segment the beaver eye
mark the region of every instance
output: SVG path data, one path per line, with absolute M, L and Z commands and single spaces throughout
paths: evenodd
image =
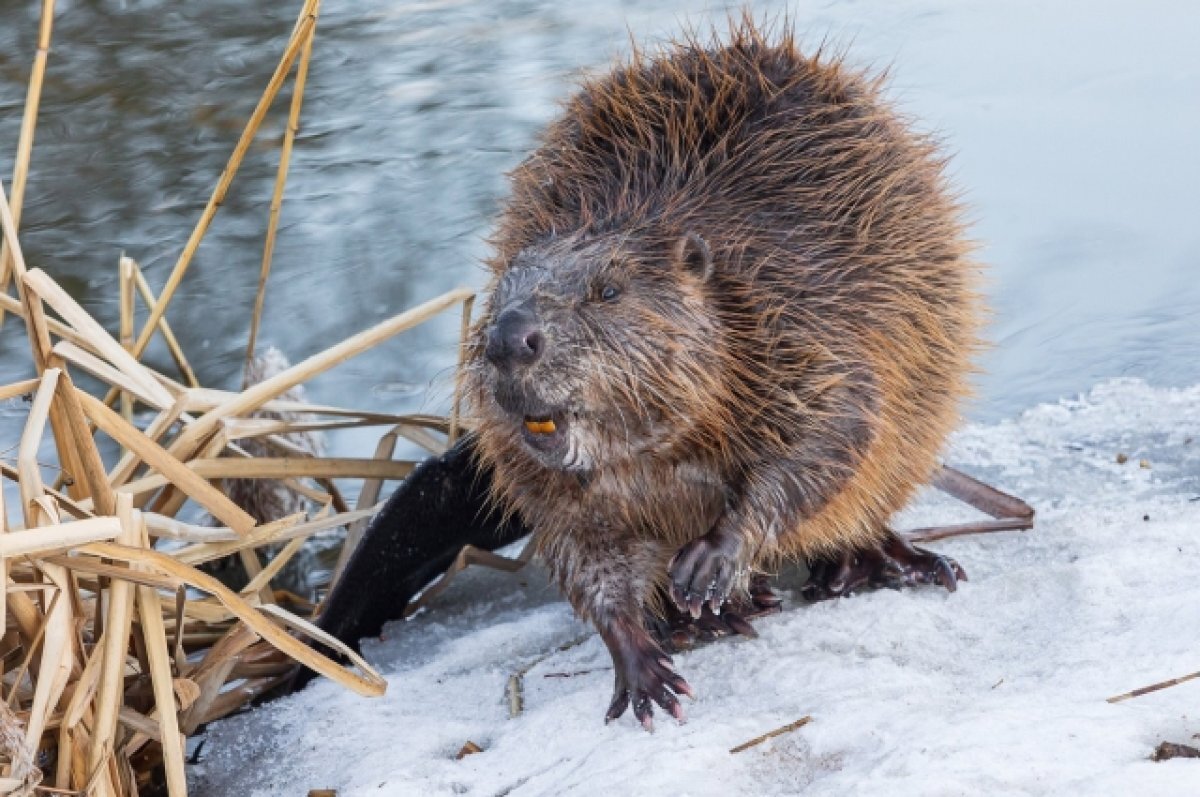
M 600 297 L 602 301 L 609 302 L 615 301 L 621 295 L 621 290 L 612 284 L 604 286 L 601 292 Z

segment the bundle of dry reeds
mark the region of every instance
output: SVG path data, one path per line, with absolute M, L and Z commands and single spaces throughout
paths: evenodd
M 165 312 L 274 98 L 299 59 L 269 223 L 247 357 L 252 354 L 320 3 L 306 0 L 284 53 L 171 276 L 157 297 L 132 259 L 119 263 L 121 322 L 118 336 L 111 335 L 44 271 L 25 269 L 18 229 L 54 9 L 46 0 L 10 200 L 0 183 L 0 310 L 23 318 L 37 377 L 0 387 L 0 401 L 29 397 L 28 415 L 13 466 L 0 460 L 0 476 L 17 484 L 21 503 L 12 525 L 0 491 L 0 612 L 7 622 L 0 643 L 0 793 L 132 794 L 164 786 L 170 795 L 185 795 L 184 739 L 202 724 L 236 710 L 283 680 L 297 661 L 364 695 L 381 695 L 386 684 L 361 658 L 308 623 L 303 600 L 298 614 L 283 608 L 271 582 L 311 535 L 340 526 L 358 526 L 373 513 L 383 481 L 403 478 L 414 464 L 391 459 L 396 439 L 402 435 L 436 452 L 454 437 L 456 422 L 436 417 L 391 415 L 281 400 L 284 392 L 458 303 L 469 317 L 472 292 L 454 290 L 361 332 L 239 393 L 201 388 L 166 320 Z M 232 478 L 281 480 L 321 508 L 260 524 L 214 485 Z M 367 426 L 388 426 L 374 459 L 317 458 L 287 445 L 286 434 Z M 242 558 L 250 583 L 235 592 L 196 567 L 231 554 Z M 160 333 L 179 367 L 181 383 L 140 363 L 139 358 L 154 335 Z M 48 427 L 57 451 L 60 478 L 48 485 L 36 456 Z M 189 501 L 205 508 L 222 526 L 185 524 L 176 516 Z M 110 386 L 103 398 L 79 389 L 71 376 L 78 368 Z M 334 480 L 364 479 L 357 508 L 347 507 Z M 350 670 L 311 650 L 304 638 L 316 638 L 354 662 Z M 97 435 L 114 439 L 123 452 L 116 462 L 103 462 Z M 238 443 L 250 439 L 263 440 L 272 456 L 251 457 Z M 153 419 L 141 429 L 132 422 L 136 406 L 152 409 Z M 135 331 L 135 296 L 144 301 L 149 318 Z M 254 416 L 263 412 L 303 413 L 281 421 Z M 264 565 L 261 548 L 284 546 Z

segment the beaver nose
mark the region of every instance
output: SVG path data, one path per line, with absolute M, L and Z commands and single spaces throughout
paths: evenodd
M 544 349 L 545 341 L 543 333 L 533 314 L 527 310 L 519 308 L 511 308 L 502 312 L 489 332 L 485 353 L 488 359 L 498 367 L 509 369 L 519 366 L 527 366 L 536 362 Z

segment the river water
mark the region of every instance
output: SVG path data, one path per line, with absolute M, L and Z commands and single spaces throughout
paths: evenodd
M 753 3 L 762 16 L 789 12 L 811 43 L 827 37 L 844 45 L 856 65 L 892 68 L 892 97 L 954 153 L 954 176 L 972 210 L 994 312 L 972 417 L 984 421 L 1013 414 L 1033 403 L 1077 393 L 1110 376 L 1140 376 L 1160 385 L 1200 382 L 1200 235 L 1195 188 L 1200 180 L 1200 63 L 1194 44 L 1200 13 L 1190 2 L 1097 2 L 1080 11 L 1065 4 L 847 0 L 840 2 Z M 521 159 L 578 77 L 629 50 L 629 37 L 660 42 L 688 23 L 723 18 L 725 5 L 705 2 L 544 2 L 540 0 L 428 0 L 424 2 L 327 0 L 323 8 L 267 300 L 262 337 L 297 360 L 456 284 L 482 286 L 486 234 L 505 192 L 504 173 Z M 300 3 L 230 0 L 195 3 L 68 0 L 59 4 L 23 226 L 26 258 L 56 276 L 109 330 L 117 327 L 117 260 L 123 250 L 141 263 L 156 291 L 164 283 L 280 53 Z M 204 385 L 237 387 L 286 108 L 284 90 L 167 314 Z M 446 408 L 458 321 L 450 313 L 434 324 L 400 337 L 313 381 L 308 394 L 317 401 L 398 411 Z M 1 0 L 0 5 L 0 174 L 10 174 L 41 3 Z M 23 330 L 10 317 L 0 335 L 0 382 L 30 372 Z M 338 453 L 367 455 L 376 431 L 337 437 Z M 23 409 L 2 407 L 0 449 L 14 441 Z M 165 349 L 154 347 L 148 361 L 173 374 Z

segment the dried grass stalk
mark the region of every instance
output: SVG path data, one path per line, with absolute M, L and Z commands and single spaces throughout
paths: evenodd
M 1200 679 L 1200 671 L 1197 672 L 1160 682 L 1136 689 L 1126 693 L 1108 698 L 1106 702 L 1113 703 L 1120 702 L 1181 684 L 1196 679 Z
M 190 470 L 188 466 L 173 457 L 164 449 L 127 423 L 100 401 L 85 393 L 77 392 L 78 396 L 88 416 L 96 426 L 133 452 L 151 467 L 165 476 L 182 491 L 240 534 L 246 534 L 257 525 L 253 518 L 230 501 L 224 494 Z
M 299 516 L 293 516 L 259 527 L 249 537 L 231 542 L 203 543 L 177 550 L 172 554 L 178 561 L 194 566 L 226 556 L 247 548 L 256 548 L 300 538 L 306 538 L 322 531 L 338 527 L 374 515 L 379 506 L 320 517 L 306 522 L 299 522 Z
M 469 289 L 457 288 L 391 318 L 351 337 L 234 396 L 201 416 L 181 434 L 170 450 L 177 455 L 186 458 L 193 454 L 203 439 L 213 432 L 218 424 L 225 418 L 248 414 L 258 409 L 269 400 L 300 384 L 404 331 L 422 323 L 454 304 L 464 301 L 474 293 Z
M 165 316 L 161 316 L 158 323 L 158 329 L 169 351 L 186 383 L 191 387 L 199 387 L 200 383 Z M 157 299 L 145 278 L 140 266 L 134 261 L 130 260 L 135 287 L 142 298 L 149 312 L 153 313 L 158 303 Z
M 44 555 L 71 548 L 88 543 L 115 539 L 120 535 L 121 527 L 117 519 L 110 517 L 98 517 L 89 519 L 17 531 L 0 536 L 0 556 L 9 557 L 31 555 Z
M 134 357 L 140 357 L 148 344 L 159 321 L 168 307 L 217 211 L 222 204 L 245 155 L 270 107 L 315 23 L 316 0 L 306 0 L 295 28 L 278 65 L 251 116 L 196 226 L 172 272 L 134 345 L 133 351 Z
M 151 442 L 157 443 L 161 438 L 180 418 L 183 413 L 186 401 L 182 396 L 169 407 L 161 411 L 142 433 Z M 127 450 L 120 460 L 108 475 L 109 486 L 118 487 L 126 483 L 133 475 L 141 461 L 135 453 Z
M 11 206 L 0 182 L 0 269 L 16 278 L 17 299 L 0 292 L 0 311 L 22 316 L 38 378 L 0 387 L 0 401 L 33 393 L 15 467 L 0 461 L 0 476 L 18 483 L 23 527 L 11 531 L 0 492 L 0 559 L 7 589 L 0 589 L 0 605 L 13 632 L 4 639 L 3 657 L 19 664 L 7 674 L 6 708 L 27 721 L 23 729 L 0 716 L 0 747 L 11 730 L 10 770 L 0 775 L 0 792 L 32 788 L 36 771 L 24 766 L 41 744 L 58 757 L 48 793 L 128 794 L 146 779 L 130 761 L 155 761 L 155 753 L 130 758 L 147 744 L 160 745 L 168 790 L 175 797 L 186 794 L 183 733 L 236 709 L 281 681 L 298 662 L 362 694 L 380 695 L 387 685 L 361 658 L 302 618 L 275 606 L 271 583 L 314 533 L 364 521 L 375 512 L 383 481 L 405 477 L 413 463 L 391 461 L 395 443 L 401 436 L 435 452 L 446 449 L 446 432 L 465 427 L 456 407 L 454 419 L 310 405 L 286 394 L 296 386 L 461 301 L 468 320 L 472 293 L 460 288 L 391 318 L 239 393 L 202 389 L 164 315 L 249 146 L 293 64 L 300 59 L 263 258 L 263 284 L 268 273 L 312 48 L 318 0 L 305 0 L 282 57 L 160 296 L 156 297 L 135 261 L 123 257 L 119 264 L 119 330 L 114 337 L 44 271 L 27 269 L 17 235 L 30 147 L 24 143 Z M 209 481 L 229 478 L 276 481 L 323 508 L 311 518 L 298 513 L 260 524 Z M 368 425 L 389 425 L 387 452 L 369 460 L 315 456 L 291 440 L 296 436 Z M 251 579 L 240 595 L 193 566 L 232 554 L 242 558 Z M 154 332 L 160 332 L 182 375 L 183 385 L 138 361 Z M 122 399 L 119 413 L 74 386 L 68 368 L 84 370 L 109 385 L 111 400 Z M 49 425 L 59 457 L 59 484 L 47 487 L 36 455 Z M 202 528 L 174 517 L 188 499 L 209 510 L 223 526 Z M 366 479 L 357 510 L 348 511 L 336 479 Z M 126 449 L 109 470 L 93 436 L 99 429 Z M 353 667 L 343 668 L 305 643 L 304 635 L 348 657 Z M 38 58 L 44 63 L 53 5 L 45 0 Z M 145 430 L 134 426 L 137 403 L 158 411 Z M 187 542 L 169 554 L 152 548 L 155 537 Z M 31 142 L 36 103 L 27 106 L 22 141 Z M 135 304 L 139 293 L 149 311 L 139 335 Z M 264 568 L 258 551 L 278 544 L 284 547 Z M 248 418 L 256 412 L 295 413 L 278 419 Z M 257 330 L 263 299 L 259 294 L 253 328 Z M 155 708 L 148 709 L 147 679 Z M 193 598 L 187 587 L 209 595 Z
M 173 797 L 180 797 L 187 794 L 185 767 L 184 746 L 175 709 L 171 662 L 159 595 L 154 588 L 140 585 L 137 589 L 137 607 L 152 683 L 169 794 Z M 139 529 L 141 546 L 148 546 L 148 539 L 144 527 Z M 149 570 L 140 563 L 133 563 L 133 569 Z
M 467 356 L 467 348 L 474 297 L 470 297 L 463 302 L 460 335 L 458 350 L 457 377 L 455 383 L 455 389 L 448 436 L 448 444 L 452 445 L 456 442 L 459 432 L 459 424 L 461 401 L 463 389 L 462 376 L 465 372 L 464 368 Z
M 96 714 L 92 743 L 88 759 L 89 768 L 94 769 L 102 764 L 104 752 L 111 750 L 117 728 L 117 714 L 123 699 L 126 652 L 128 648 L 134 600 L 133 585 L 125 580 L 111 580 L 108 590 L 108 609 L 105 626 L 100 681 L 96 698 Z M 117 513 L 121 530 L 117 540 L 122 544 L 132 546 L 140 542 L 131 497 L 124 495 L 117 498 Z
M 54 0 L 43 0 L 37 46 L 29 83 L 19 137 L 12 181 L 11 211 L 14 233 L 19 226 L 31 158 L 32 150 L 51 38 L 54 15 Z M 0 242 L 0 294 L 5 293 L 13 270 L 12 252 L 6 239 Z M 4 320 L 4 308 L 0 307 L 0 327 Z
M 118 270 L 119 300 L 119 333 L 121 345 L 128 351 L 132 350 L 134 331 L 134 318 L 132 260 L 123 256 L 119 259 Z M 133 401 L 128 391 L 122 391 L 121 396 L 121 415 L 127 422 L 132 423 L 133 417 Z
M 196 474 L 211 479 L 269 479 L 322 477 L 327 478 L 362 478 L 392 480 L 402 479 L 410 473 L 416 463 L 411 461 L 404 461 L 346 458 L 324 458 L 254 457 L 246 459 L 221 458 L 211 459 L 193 459 L 186 466 Z
M 45 617 L 40 666 L 37 671 L 36 683 L 26 735 L 27 744 L 36 747 L 65 688 L 71 674 L 75 659 L 74 615 L 70 600 L 66 597 L 71 587 L 68 571 L 61 566 L 43 563 L 40 568 L 49 583 L 55 587 L 57 594 L 51 602 Z
M 58 338 L 68 340 L 86 350 L 96 353 L 87 339 L 73 329 L 54 318 L 47 318 L 46 320 L 49 330 Z M 19 300 L 0 292 L 0 312 L 10 312 L 26 321 L 25 308 Z
M 245 361 L 248 369 L 254 358 L 259 327 L 264 306 L 267 281 L 270 273 L 283 196 L 285 190 L 293 145 L 299 126 L 299 120 L 316 29 L 316 17 L 319 12 L 319 0 L 313 7 L 314 22 L 305 39 L 294 83 L 287 127 L 281 149 L 280 160 L 270 208 L 267 230 L 259 279 L 251 321 Z
M 370 518 L 364 518 L 348 526 L 345 539 L 333 572 L 330 588 L 337 583 L 351 556 L 360 542 Z M 378 501 L 383 483 L 383 479 L 368 479 L 364 484 L 359 496 L 358 509 L 372 505 Z M 376 448 L 374 459 L 386 462 L 392 458 L 399 435 L 395 428 L 382 436 Z
M 812 721 L 812 716 L 805 716 L 805 717 L 756 737 L 748 741 L 731 748 L 729 752 L 733 754 L 739 753 L 758 745 L 770 739 L 796 730 L 806 725 Z
M 188 585 L 214 596 L 224 607 L 271 644 L 297 661 L 364 696 L 379 696 L 386 690 L 386 682 L 360 657 L 345 645 L 320 631 L 316 627 L 276 606 L 263 606 L 261 612 L 214 578 L 180 563 L 170 556 L 157 551 L 132 548 L 111 543 L 91 543 L 82 549 L 87 552 L 132 564 L 138 563 L 179 579 Z M 362 675 L 346 670 L 282 630 L 263 615 L 267 612 L 286 621 L 287 625 L 306 632 L 350 659 L 361 671 Z
M 420 414 L 393 414 L 326 405 L 318 405 L 283 399 L 270 399 L 256 406 L 255 410 L 283 415 L 288 414 L 325 415 L 340 417 L 348 417 L 381 425 L 394 424 L 430 429 L 444 433 L 449 427 L 444 417 Z M 186 412 L 205 413 L 237 397 L 239 393 L 208 388 L 186 389 L 183 394 L 187 401 Z
M 171 405 L 174 400 L 173 396 L 150 375 L 148 369 L 143 366 L 111 336 L 50 277 L 40 269 L 34 269 L 24 276 L 23 283 L 34 291 L 62 317 L 64 321 L 86 337 L 114 367 L 135 384 L 147 398 L 148 403 L 159 409 Z

